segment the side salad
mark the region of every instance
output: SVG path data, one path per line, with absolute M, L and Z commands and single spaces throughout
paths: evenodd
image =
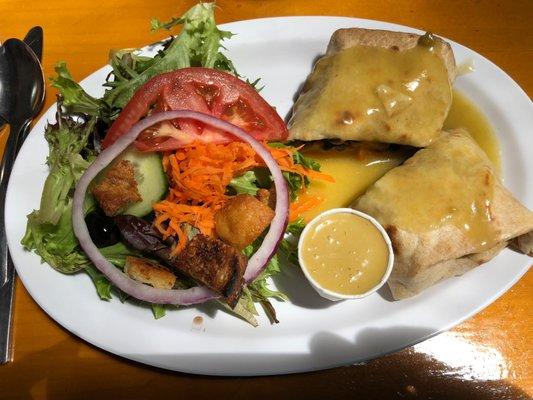
M 58 62 L 52 84 L 59 91 L 56 122 L 48 125 L 44 134 L 50 148 L 47 162 L 50 172 L 45 182 L 39 209 L 28 215 L 26 234 L 21 242 L 25 248 L 40 255 L 43 261 L 64 274 L 87 273 L 94 283 L 100 299 L 108 301 L 115 295 L 122 301 L 150 301 L 155 319 L 164 316 L 167 307 L 216 300 L 223 307 L 255 326 L 258 302 L 273 322 L 278 322 L 271 299 L 287 300 L 286 295 L 270 287 L 270 278 L 281 271 L 282 266 L 297 262 L 295 240 L 305 225 L 301 214 L 321 201 L 305 193 L 312 179 L 332 180 L 320 172 L 320 164 L 302 154 L 299 148 L 283 143 L 287 136 L 286 126 L 271 106 L 257 93 L 258 80 L 251 82 L 240 77 L 231 61 L 221 52 L 222 42 L 233 35 L 216 27 L 213 3 L 199 3 L 180 17 L 165 23 L 153 19 L 151 28 L 170 30 L 182 25 L 181 31 L 164 42 L 154 57 L 143 56 L 141 51 L 128 49 L 112 52 L 110 59 L 111 71 L 105 84 L 106 90 L 102 98 L 91 97 L 72 77 L 64 62 Z

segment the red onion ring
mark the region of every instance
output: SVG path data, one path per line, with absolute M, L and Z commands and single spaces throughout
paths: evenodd
M 102 151 L 81 177 L 77 184 L 73 199 L 72 219 L 74 232 L 83 250 L 99 271 L 103 274 L 118 288 L 136 299 L 152 303 L 188 305 L 202 303 L 220 296 L 205 287 L 200 286 L 182 290 L 158 289 L 133 280 L 108 261 L 101 253 L 91 239 L 84 217 L 83 206 L 86 193 L 89 185 L 95 177 L 135 140 L 140 133 L 154 124 L 164 121 L 184 118 L 196 120 L 226 132 L 249 144 L 263 160 L 270 171 L 273 179 L 276 191 L 276 198 L 275 215 L 261 246 L 250 258 L 244 276 L 245 282 L 250 284 L 265 268 L 269 261 L 274 255 L 284 235 L 288 219 L 289 198 L 287 184 L 278 165 L 272 155 L 263 145 L 237 126 L 209 115 L 193 111 L 180 110 L 157 113 L 147 117 L 137 123 L 111 146 Z

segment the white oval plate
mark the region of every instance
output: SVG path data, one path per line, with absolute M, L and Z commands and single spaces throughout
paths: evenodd
M 88 275 L 66 276 L 41 263 L 38 256 L 22 249 L 20 241 L 24 234 L 27 214 L 39 206 L 42 187 L 48 171 L 44 163 L 48 149 L 42 134 L 47 120 L 54 120 L 54 106 L 37 123 L 21 151 L 13 170 L 7 195 L 6 224 L 9 247 L 19 275 L 30 294 L 53 319 L 76 335 L 105 350 L 130 359 L 168 369 L 200 374 L 233 375 L 282 374 L 321 369 L 363 361 L 412 345 L 459 323 L 487 306 L 512 286 L 528 269 L 531 260 L 510 250 L 503 251 L 496 259 L 458 278 L 449 279 L 410 299 L 392 303 L 377 293 L 358 301 L 330 302 L 315 294 L 299 270 L 288 267 L 276 283 L 292 300 L 286 303 L 274 302 L 280 323 L 272 326 L 263 315 L 257 329 L 221 311 L 207 306 L 169 311 L 166 317 L 155 321 L 149 309 L 113 299 L 109 302 L 99 301 Z M 360 27 L 420 32 L 403 26 L 367 20 L 333 17 L 289 17 L 243 21 L 222 26 L 238 35 L 227 42 L 229 56 L 241 74 L 251 79 L 260 77 L 265 87 L 261 93 L 283 116 L 290 110 L 295 93 L 310 71 L 315 57 L 323 53 L 333 30 L 345 27 Z M 473 58 L 477 71 L 457 80 L 456 86 L 474 100 L 491 121 L 500 139 L 506 184 L 519 199 L 531 208 L 533 204 L 533 190 L 528 186 L 533 180 L 533 159 L 527 152 L 533 145 L 530 129 L 533 124 L 533 108 L 528 97 L 512 79 L 496 66 L 478 54 L 456 43 L 452 43 L 458 62 Z M 103 94 L 102 84 L 110 68 L 105 67 L 85 79 L 82 84 L 91 94 Z M 196 315 L 203 315 L 203 324 L 197 327 L 192 322 Z

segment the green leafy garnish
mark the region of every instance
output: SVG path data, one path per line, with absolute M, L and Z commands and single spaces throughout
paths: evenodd
M 307 177 L 302 177 L 296 173 L 284 171 L 283 174 L 288 184 L 289 188 L 289 192 L 291 201 L 297 200 L 299 193 L 305 188 L 309 186 L 310 182 Z M 307 157 L 299 151 L 295 151 L 293 154 L 293 160 L 295 164 L 300 164 L 305 167 L 316 171 L 320 171 L 320 164 L 315 160 L 311 158 Z M 283 143 L 279 142 L 271 142 L 267 144 L 274 148 L 283 148 L 290 147 Z
M 241 293 L 241 295 L 236 305 L 233 309 L 226 303 L 222 301 L 219 301 L 219 304 L 223 306 L 226 310 L 240 317 L 253 326 L 257 328 L 258 323 L 255 317 L 259 314 L 258 313 L 255 307 L 254 300 L 252 295 L 247 287 L 244 287 Z
M 52 86 L 59 90 L 63 98 L 63 105 L 71 114 L 81 114 L 94 117 L 101 117 L 105 119 L 106 115 L 105 110 L 105 104 L 99 99 L 93 97 L 86 93 L 84 89 L 77 83 L 73 79 L 64 61 L 61 61 L 56 65 L 55 70 L 58 76 L 51 78 Z
M 102 254 L 108 261 L 121 269 L 123 269 L 126 261 L 126 257 L 131 256 L 139 256 L 138 252 L 128 247 L 122 242 L 118 242 L 111 246 L 100 248 L 99 250 Z
M 268 298 L 277 298 L 278 300 L 285 301 L 287 300 L 287 296 L 279 291 L 273 290 L 269 288 L 267 280 L 272 276 L 278 274 L 281 270 L 278 255 L 274 255 L 269 262 L 267 266 L 263 272 L 248 286 L 253 296 L 256 301 L 261 301 Z
M 286 232 L 291 234 L 291 236 L 286 237 L 281 241 L 278 253 L 283 260 L 287 261 L 293 265 L 297 266 L 299 264 L 298 259 L 298 251 L 297 242 L 300 235 L 305 226 L 303 218 L 300 218 L 295 221 L 291 223 L 287 226 Z
M 232 179 L 228 186 L 229 186 L 235 190 L 237 194 L 249 194 L 255 196 L 259 188 L 257 182 L 257 178 L 256 174 L 254 170 L 250 170 L 245 173 L 239 177 Z
M 299 175 L 295 173 L 284 171 L 282 174 L 287 182 L 289 189 L 289 193 L 291 202 L 297 200 L 299 194 L 306 185 L 308 181 L 306 177 L 303 178 Z
M 300 164 L 307 168 L 312 169 L 310 170 L 320 171 L 320 164 L 315 160 L 309 157 L 304 156 L 302 152 L 296 151 L 293 155 L 293 159 L 296 164 Z
M 161 29 L 171 30 L 177 26 L 182 25 L 180 33 L 169 40 L 161 50 L 153 57 L 141 56 L 138 49 L 127 49 L 111 52 L 109 61 L 112 71 L 105 86 L 109 87 L 101 100 L 88 95 L 73 79 L 64 62 L 58 63 L 56 67 L 57 76 L 52 79 L 52 85 L 58 89 L 64 98 L 64 105 L 70 113 L 81 114 L 98 118 L 107 124 L 111 123 L 137 90 L 141 86 L 154 76 L 182 68 L 198 66 L 223 70 L 237 75 L 235 68 L 229 59 L 219 51 L 223 48 L 222 41 L 231 37 L 233 33 L 218 29 L 214 16 L 214 3 L 200 3 L 188 10 L 181 18 L 173 18 L 168 22 L 164 23 L 155 19 L 151 21 L 152 30 Z
M 73 233 L 71 217 L 71 201 L 64 209 L 60 219 L 55 225 L 47 222 L 40 222 L 38 216 L 38 211 L 32 212 L 28 217 L 26 232 L 21 242 L 25 249 L 29 250 L 33 250 L 40 255 L 43 260 L 59 271 L 63 273 L 69 274 L 77 272 L 85 268 L 88 264 L 88 260 L 84 253 L 78 250 L 78 242 Z
M 64 117 L 61 111 L 61 101 L 58 107 L 57 122 L 53 125 L 48 125 L 44 133 L 50 149 L 47 161 L 50 171 L 45 183 L 41 199 L 40 210 L 32 215 L 40 223 L 57 224 L 71 201 L 71 191 L 85 170 L 95 158 L 94 152 L 86 147 L 89 136 L 94 130 L 95 120 L 91 119 L 87 122 L 76 122 L 69 118 Z M 85 158 L 80 154 L 84 153 Z
M 277 322 L 275 311 L 269 301 L 269 298 L 275 298 L 281 301 L 287 301 L 287 296 L 281 292 L 269 288 L 269 278 L 277 274 L 281 271 L 278 255 L 277 254 L 272 257 L 264 270 L 253 282 L 248 285 L 247 290 L 250 296 L 246 304 L 249 311 L 253 314 L 258 315 L 253 302 L 258 302 L 262 304 L 270 319 L 273 321 Z M 252 244 L 246 247 L 242 252 L 248 257 L 255 253 L 260 246 L 264 237 L 260 237 Z
M 114 110 L 114 114 L 125 106 L 139 87 L 153 77 L 162 73 L 193 66 L 199 66 L 224 70 L 232 73 L 236 73 L 232 63 L 220 52 L 222 40 L 232 37 L 232 33 L 218 29 L 214 17 L 214 3 L 200 3 L 188 10 L 181 18 L 173 18 L 168 22 L 164 23 L 155 19 L 151 21 L 152 30 L 163 29 L 170 30 L 179 25 L 183 25 L 181 32 L 167 43 L 164 49 L 160 51 L 151 59 L 137 55 L 137 50 L 117 52 L 111 58 L 110 63 L 113 69 L 113 80 L 106 83 L 110 90 L 106 91 L 103 100 L 107 106 Z
M 105 276 L 98 271 L 93 265 L 87 265 L 85 270 L 91 278 L 96 288 L 97 293 L 101 300 L 109 300 L 112 298 L 111 293 L 112 286 Z
M 301 217 L 296 220 L 288 224 L 286 231 L 287 232 L 292 234 L 296 236 L 299 236 L 305 227 L 305 223 L 302 217 Z
M 48 126 L 45 131 L 45 137 L 48 143 L 50 151 L 47 160 L 50 172 L 45 182 L 40 204 L 40 209 L 32 212 L 28 217 L 26 232 L 21 242 L 26 249 L 33 250 L 54 268 L 64 273 L 75 273 L 85 268 L 88 264 L 88 260 L 84 253 L 78 249 L 78 243 L 73 231 L 71 218 L 72 202 L 72 192 L 78 179 L 89 165 L 95 156 L 91 150 L 86 148 L 88 139 L 94 128 L 94 119 L 87 122 L 76 122 L 61 113 L 61 104 L 59 104 L 56 124 Z M 85 158 L 80 154 L 85 153 Z
M 166 306 L 162 304 L 151 304 L 152 313 L 153 313 L 155 319 L 159 319 L 165 316 L 166 314 Z

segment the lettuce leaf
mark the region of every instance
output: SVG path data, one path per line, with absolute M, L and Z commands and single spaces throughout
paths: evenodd
M 85 270 L 92 280 L 95 286 L 97 293 L 101 300 L 105 300 L 107 301 L 112 298 L 111 293 L 112 285 L 103 274 L 102 274 L 92 265 L 87 265 Z
M 188 66 L 199 66 L 222 69 L 234 73 L 236 73 L 232 63 L 219 51 L 222 46 L 221 42 L 232 37 L 232 33 L 218 29 L 214 17 L 214 11 L 215 3 L 199 3 L 186 12 L 181 18 L 173 18 L 168 22 L 164 23 L 156 19 L 152 19 L 151 24 L 152 31 L 164 29 L 169 31 L 179 25 L 184 25 L 180 35 L 171 43 L 171 47 L 177 41 L 176 47 L 181 47 L 187 50 L 186 58 L 188 59 Z
M 270 289 L 267 280 L 272 276 L 279 273 L 281 271 L 279 259 L 277 254 L 272 257 L 264 271 L 249 285 L 249 288 L 256 301 L 261 301 L 268 298 L 275 298 L 281 301 L 285 301 L 288 299 L 286 295 L 279 291 L 274 290 Z
M 112 71 L 105 85 L 107 89 L 102 99 L 98 99 L 91 96 L 77 83 L 73 79 L 67 68 L 65 62 L 58 63 L 55 69 L 57 76 L 51 79 L 52 85 L 58 89 L 64 99 L 64 105 L 68 112 L 74 114 L 79 114 L 90 117 L 96 117 L 108 125 L 115 119 L 140 86 L 156 75 L 185 67 L 198 66 L 220 69 L 238 75 L 231 61 L 220 51 L 223 47 L 222 41 L 231 37 L 233 33 L 218 29 L 214 16 L 215 3 L 199 3 L 190 9 L 181 17 L 172 19 L 168 22 L 164 23 L 155 19 L 151 21 L 152 30 L 163 29 L 170 30 L 182 24 L 181 32 L 166 42 L 163 48 L 153 57 L 141 56 L 138 49 L 127 49 L 111 52 L 109 61 Z
M 113 80 L 108 81 L 107 86 L 111 88 L 105 93 L 103 100 L 108 107 L 114 110 L 114 115 L 127 104 L 137 89 L 151 78 L 162 73 L 186 67 L 199 66 L 224 70 L 237 74 L 233 65 L 220 51 L 222 41 L 231 37 L 232 33 L 218 29 L 214 17 L 214 3 L 200 3 L 188 10 L 181 18 L 173 18 L 168 22 L 164 23 L 155 19 L 151 22 L 152 30 L 163 29 L 170 30 L 179 25 L 183 25 L 181 32 L 169 41 L 162 50 L 151 59 L 138 56 L 136 50 L 118 52 L 113 54 L 110 61 L 113 71 Z
M 255 306 L 253 297 L 250 291 L 247 287 L 244 287 L 242 291 L 241 296 L 238 301 L 236 305 L 233 309 L 225 302 L 219 301 L 220 305 L 229 312 L 238 316 L 255 327 L 259 326 L 256 317 L 258 313 Z
M 296 173 L 284 171 L 283 174 L 288 184 L 289 188 L 289 192 L 291 201 L 296 201 L 300 192 L 305 188 L 309 186 L 310 182 L 307 177 L 302 177 Z M 293 160 L 295 164 L 300 164 L 307 168 L 317 171 L 320 171 L 320 164 L 315 160 L 309 157 L 307 157 L 299 151 L 295 151 L 293 155 Z M 283 148 L 290 147 L 285 144 L 280 142 L 271 142 L 267 144 L 274 148 Z
M 47 161 L 50 171 L 44 185 L 39 211 L 32 213 L 39 223 L 57 224 L 71 200 L 71 192 L 74 188 L 76 182 L 95 157 L 94 152 L 87 148 L 88 139 L 95 127 L 95 118 L 85 122 L 77 122 L 63 115 L 61 109 L 61 103 L 58 103 L 57 123 L 48 125 L 45 130 L 45 137 L 49 146 L 49 154 Z
M 285 171 L 282 173 L 288 185 L 290 201 L 293 202 L 297 200 L 300 192 L 308 185 L 308 181 L 306 177 L 302 177 L 295 173 Z
M 166 306 L 163 304 L 151 304 L 152 314 L 153 312 L 154 319 L 159 319 L 165 316 L 166 314 Z
M 302 152 L 296 151 L 293 155 L 293 159 L 296 164 L 300 164 L 307 168 L 317 171 L 320 171 L 321 166 L 320 166 L 319 162 L 309 157 L 304 156 Z
M 99 250 L 106 259 L 111 263 L 121 269 L 123 269 L 126 261 L 126 257 L 131 256 L 140 256 L 139 252 L 126 246 L 123 242 L 118 242 L 111 246 L 100 248 Z
M 105 104 L 99 99 L 97 99 L 88 94 L 79 84 L 74 81 L 64 61 L 59 61 L 56 66 L 55 69 L 57 76 L 53 78 L 51 78 L 52 86 L 58 89 L 63 99 L 63 105 L 71 114 L 81 114 L 94 117 L 104 117 L 106 115 L 105 110 Z
M 295 236 L 299 236 L 305 227 L 305 223 L 304 219 L 301 217 L 296 220 L 288 224 L 287 229 L 286 227 L 286 232 L 291 234 Z
M 77 272 L 85 268 L 89 265 L 88 259 L 83 252 L 78 249 L 78 243 L 72 229 L 71 212 L 71 200 L 63 210 L 62 214 L 57 224 L 45 222 L 44 223 L 39 220 L 39 211 L 32 212 L 28 217 L 26 232 L 21 242 L 26 250 L 34 250 L 41 258 L 55 269 L 63 273 L 70 274 Z
M 94 128 L 94 119 L 84 122 L 76 122 L 64 116 L 61 111 L 61 104 L 59 104 L 57 118 L 57 122 L 53 125 L 48 125 L 45 131 L 45 137 L 49 146 L 49 155 L 46 161 L 51 170 L 44 184 L 39 210 L 35 210 L 28 215 L 26 232 L 21 242 L 27 250 L 34 250 L 42 259 L 61 272 L 69 274 L 77 272 L 85 268 L 89 263 L 85 254 L 78 249 L 78 243 L 73 231 L 71 218 L 72 202 L 72 192 L 78 179 L 88 166 L 95 156 L 91 150 L 86 148 L 88 139 Z M 90 207 L 90 198 L 86 205 Z
M 250 170 L 245 173 L 239 177 L 232 179 L 228 186 L 234 189 L 237 194 L 249 194 L 255 196 L 259 189 L 257 181 L 257 177 L 254 170 Z
M 297 266 L 299 265 L 298 256 L 298 239 L 302 231 L 305 226 L 305 224 L 302 218 L 301 218 L 289 224 L 286 230 L 290 235 L 285 237 L 280 243 L 278 254 L 283 261 L 286 261 L 293 265 Z

